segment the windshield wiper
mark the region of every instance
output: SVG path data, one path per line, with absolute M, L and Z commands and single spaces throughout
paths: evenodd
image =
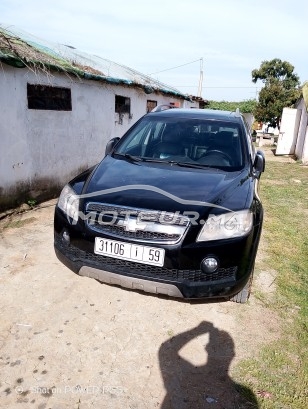
M 128 159 L 134 162 L 150 162 L 165 163 L 169 163 L 168 161 L 154 158 L 141 157 L 135 156 L 127 153 L 123 154 L 125 153 L 114 152 L 114 154 Z
M 128 153 L 121 153 L 115 152 L 114 154 L 128 159 L 133 162 L 148 162 L 159 163 L 163 163 L 185 167 L 200 169 L 208 168 L 212 166 L 198 164 L 187 162 L 181 162 L 170 160 L 155 158 L 140 157 L 132 155 Z
M 169 163 L 169 161 L 164 160 L 157 158 L 152 158 L 142 157 L 141 160 L 145 162 L 149 162 L 164 163 Z
M 143 159 L 137 156 L 134 156 L 130 154 L 126 153 L 125 154 L 116 152 L 113 154 L 120 155 L 118 156 L 124 157 L 134 162 L 139 162 L 143 160 Z
M 141 160 L 145 162 L 151 162 L 164 163 L 168 164 L 181 166 L 185 167 L 200 168 L 209 167 L 206 165 L 200 165 L 192 163 L 186 162 L 180 162 L 172 160 L 163 159 L 155 158 L 150 158 L 142 157 Z
M 197 164 L 188 162 L 176 162 L 170 161 L 170 163 L 177 165 L 181 167 L 185 167 L 201 169 L 212 167 L 208 165 Z

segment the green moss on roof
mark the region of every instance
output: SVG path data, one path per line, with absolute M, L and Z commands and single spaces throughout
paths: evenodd
M 28 68 L 45 70 L 49 69 L 59 71 L 63 71 L 74 74 L 82 77 L 84 72 L 84 67 L 74 64 L 63 58 L 54 51 L 45 47 L 40 46 L 36 44 L 31 44 L 19 38 L 12 36 L 8 33 L 0 29 L 0 60 L 9 65 L 19 68 L 30 67 Z M 98 74 L 103 75 L 103 72 Z

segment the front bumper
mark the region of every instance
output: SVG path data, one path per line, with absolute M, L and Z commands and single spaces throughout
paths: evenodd
M 249 278 L 252 269 L 256 248 L 253 252 L 251 259 L 246 260 L 245 269 L 242 264 L 220 267 L 215 273 L 209 274 L 205 274 L 199 268 L 193 269 L 198 265 L 191 260 L 190 266 L 185 263 L 184 268 L 163 267 L 152 266 L 119 259 L 112 258 L 95 254 L 89 250 L 89 241 L 79 239 L 69 245 L 59 233 L 55 232 L 55 252 L 60 261 L 77 274 L 94 278 L 104 283 L 113 284 L 128 288 L 135 289 L 157 294 L 162 294 L 170 296 L 190 299 L 199 298 L 218 298 L 216 297 L 228 298 L 239 292 L 245 285 Z

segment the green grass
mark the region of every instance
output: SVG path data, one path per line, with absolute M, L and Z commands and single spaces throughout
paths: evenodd
M 260 185 L 260 194 L 265 210 L 265 216 L 263 234 L 267 256 L 265 260 L 258 263 L 257 268 L 275 270 L 277 274 L 276 282 L 277 288 L 275 296 L 266 297 L 258 294 L 259 298 L 265 302 L 268 307 L 276 310 L 280 314 L 282 325 L 281 336 L 279 340 L 263 347 L 258 356 L 241 362 L 234 372 L 234 376 L 236 380 L 251 388 L 258 397 L 259 407 L 266 409 L 306 409 L 308 405 L 308 314 L 307 310 L 308 278 L 308 168 L 296 163 L 267 162 L 266 171 L 262 178 Z M 262 392 L 266 392 L 267 397 L 261 397 Z

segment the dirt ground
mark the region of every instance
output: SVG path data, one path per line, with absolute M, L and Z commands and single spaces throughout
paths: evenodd
M 261 292 L 270 300 L 273 295 L 275 274 L 270 271 L 261 271 L 257 265 L 252 296 L 248 304 L 242 305 L 229 302 L 187 302 L 141 293 L 99 283 L 93 279 L 77 276 L 58 261 L 53 251 L 53 214 L 55 201 L 50 201 L 35 210 L 15 215 L 0 222 L 0 375 L 0 390 L 1 408 L 69 409 L 100 408 L 121 408 L 142 409 L 153 408 L 196 409 L 200 408 L 229 409 L 251 407 L 239 393 L 239 385 L 232 380 L 232 369 L 240 360 L 257 354 L 261 346 L 279 337 L 280 327 L 279 320 L 273 311 L 265 307 L 254 294 Z M 266 257 L 265 246 L 262 241 L 258 259 Z

